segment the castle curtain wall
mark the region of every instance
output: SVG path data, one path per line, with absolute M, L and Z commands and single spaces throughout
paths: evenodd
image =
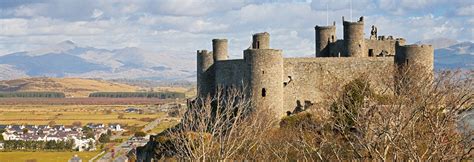
M 225 86 L 229 87 L 234 86 L 238 87 L 245 86 L 249 86 L 248 83 L 248 64 L 242 59 L 238 59 L 240 60 L 228 60 L 218 61 L 215 63 L 219 68 L 215 69 L 216 71 L 216 85 L 219 86 Z
M 394 66 L 394 57 L 368 57 L 364 58 L 344 57 L 337 58 L 288 58 L 284 59 L 284 74 L 286 77 L 290 76 L 293 80 L 284 87 L 284 108 L 288 111 L 292 111 L 297 105 L 298 100 L 302 103 L 309 101 L 313 103 L 321 102 L 325 98 L 324 94 L 331 90 L 329 86 L 333 84 L 342 86 L 355 79 L 362 76 L 369 79 L 374 87 L 378 87 L 385 86 L 380 81 L 380 73 L 384 74 L 391 73 Z

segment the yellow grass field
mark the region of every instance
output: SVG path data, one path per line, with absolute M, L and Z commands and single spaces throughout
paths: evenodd
M 144 114 L 130 113 L 124 113 L 123 110 L 129 107 L 136 107 L 144 109 L 148 107 L 143 105 L 138 106 L 118 105 L 54 105 L 0 105 L 0 124 L 34 124 L 38 125 L 42 124 L 47 125 L 51 120 L 58 124 L 70 125 L 74 122 L 79 121 L 84 125 L 88 123 L 102 123 L 106 124 L 111 123 L 118 123 L 122 124 L 140 126 L 144 125 L 149 122 L 142 120 L 145 118 L 159 118 L 165 116 L 166 114 L 161 112 L 157 113 Z M 119 114 L 123 114 L 123 116 L 119 119 Z
M 66 162 L 72 157 L 77 154 L 82 160 L 83 162 L 87 162 L 90 159 L 100 153 L 98 152 L 0 152 L 0 162 L 23 162 L 29 160 L 36 159 L 36 162 Z
M 157 92 L 177 92 L 184 93 L 187 98 L 191 98 L 195 96 L 197 92 L 196 88 L 194 87 L 157 87 L 153 89 L 153 90 Z
M 0 91 L 45 91 L 64 92 L 67 97 L 87 97 L 92 92 L 102 91 L 103 92 L 134 92 L 140 89 L 139 87 L 129 85 L 98 80 L 87 79 L 73 78 L 26 78 L 24 79 L 8 80 L 4 81 L 0 81 Z
M 176 125 L 179 123 L 179 119 L 173 118 L 164 118 L 166 119 L 162 119 L 158 125 L 153 129 L 147 132 L 147 133 L 156 134 L 161 133 L 163 131 Z

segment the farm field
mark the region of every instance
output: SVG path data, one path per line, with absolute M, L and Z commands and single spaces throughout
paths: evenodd
M 169 102 L 176 100 L 169 99 L 145 98 L 0 98 L 0 105 L 156 105 L 163 104 Z
M 135 92 L 140 88 L 136 86 L 125 85 L 127 84 L 114 83 L 101 80 L 97 80 L 76 78 L 23 78 L 25 79 L 20 79 L 0 81 L 0 91 L 13 92 L 25 92 L 38 91 L 42 92 L 47 91 L 60 92 L 64 92 L 66 95 L 66 97 L 86 97 L 92 92 L 102 91 L 113 92 Z
M 161 122 L 153 129 L 147 132 L 147 133 L 156 134 L 163 132 L 163 131 L 176 125 L 179 124 L 179 119 L 175 118 L 165 118 L 159 121 Z
M 83 126 L 88 123 L 102 123 L 106 124 L 111 123 L 118 123 L 133 126 L 142 126 L 149 122 L 148 120 L 162 117 L 167 114 L 162 112 L 152 113 L 146 113 L 141 114 L 135 113 L 124 113 L 124 109 L 131 107 L 146 109 L 153 109 L 153 106 L 137 105 L 0 105 L 0 124 L 34 124 L 38 125 L 42 124 L 46 125 L 52 121 L 56 124 L 70 125 L 74 122 L 81 122 Z
M 94 151 L 96 152 L 0 152 L 0 162 L 22 162 L 24 161 L 36 159 L 36 162 L 66 162 L 72 157 L 77 154 L 81 159 L 85 162 L 97 155 L 100 152 Z

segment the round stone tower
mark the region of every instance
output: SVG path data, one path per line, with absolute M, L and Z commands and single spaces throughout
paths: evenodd
M 269 49 L 248 49 L 244 51 L 244 60 L 248 63 L 249 69 L 249 85 L 250 95 L 253 107 L 257 109 L 262 109 L 267 108 L 273 111 L 277 117 L 285 116 L 285 111 L 283 107 L 283 58 L 281 50 Z
M 413 67 L 417 69 L 423 69 L 428 71 L 426 72 L 431 72 L 433 71 L 434 63 L 434 48 L 430 45 L 407 45 L 401 46 L 397 43 L 395 58 L 395 63 L 400 66 L 406 66 Z
M 329 45 L 337 40 L 336 35 L 336 26 L 334 25 L 330 26 L 316 26 L 315 29 L 315 33 L 316 43 L 315 48 L 316 46 L 315 56 L 318 57 L 329 57 L 329 50 L 330 46 Z
M 212 96 L 214 92 L 214 71 L 213 67 L 214 61 L 212 52 L 208 52 L 207 50 L 198 50 L 197 53 L 197 93 L 198 97 L 207 97 L 207 95 L 211 95 Z
M 215 61 L 223 60 L 227 60 L 228 56 L 228 43 L 227 39 L 213 39 L 212 41 L 213 53 L 213 57 Z
M 270 47 L 270 37 L 269 33 L 265 32 L 261 33 L 258 33 L 253 35 L 252 40 L 252 49 L 269 49 Z
M 344 45 L 347 57 L 368 57 L 368 53 L 365 52 L 366 44 L 365 46 L 364 33 L 364 24 L 363 17 L 361 17 L 359 21 L 355 22 L 343 21 Z

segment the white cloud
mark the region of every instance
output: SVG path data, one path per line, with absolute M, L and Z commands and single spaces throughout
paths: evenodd
M 103 11 L 96 9 L 94 9 L 93 14 L 92 12 L 91 18 L 95 18 L 94 19 L 101 17 L 104 13 Z
M 314 25 L 326 25 L 326 15 L 329 19 L 329 23 L 336 20 L 338 38 L 342 38 L 342 30 L 341 17 L 345 16 L 349 20 L 349 0 L 315 0 L 311 1 L 277 0 L 258 1 L 254 0 L 198 0 L 192 1 L 178 0 L 174 1 L 164 0 L 144 0 L 130 1 L 126 0 L 106 1 L 85 0 L 77 1 L 50 0 L 43 3 L 19 4 L 0 11 L 0 48 L 0 52 L 9 52 L 25 50 L 70 39 L 81 45 L 115 49 L 130 46 L 157 51 L 170 51 L 192 55 L 198 49 L 211 49 L 211 38 L 228 38 L 230 51 L 233 57 L 241 57 L 243 49 L 248 47 L 253 33 L 267 31 L 272 35 L 272 47 L 284 49 L 285 55 L 292 56 L 312 55 L 314 51 Z M 366 34 L 372 24 L 378 25 L 380 34 L 392 35 L 405 38 L 410 42 L 437 37 L 445 37 L 464 40 L 473 40 L 472 30 L 474 25 L 473 14 L 473 2 L 440 0 L 429 1 L 423 0 L 363 0 L 357 1 L 353 0 L 353 19 L 355 20 L 360 16 L 366 16 Z M 329 12 L 326 11 L 326 4 L 329 4 Z M 447 13 L 434 13 L 439 11 Z
M 458 8 L 456 14 L 460 16 L 474 16 L 474 4 L 466 6 L 465 6 Z

